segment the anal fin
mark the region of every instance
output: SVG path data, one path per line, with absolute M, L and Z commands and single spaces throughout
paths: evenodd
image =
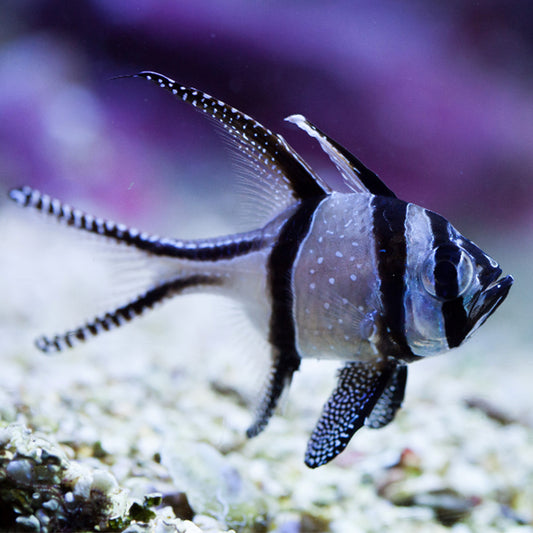
M 321 416 L 309 440 L 305 457 L 305 463 L 312 469 L 327 463 L 343 451 L 355 432 L 363 426 L 382 396 L 386 388 L 397 371 L 397 364 L 392 361 L 384 359 L 372 362 L 349 362 L 340 370 L 337 386 L 324 406 Z
M 286 386 L 290 384 L 294 372 L 299 368 L 300 362 L 300 358 L 296 355 L 289 356 L 280 354 L 274 359 L 274 365 L 261 399 L 257 410 L 255 419 L 246 432 L 248 438 L 254 437 L 264 430 L 273 414 L 276 408 L 280 398 Z

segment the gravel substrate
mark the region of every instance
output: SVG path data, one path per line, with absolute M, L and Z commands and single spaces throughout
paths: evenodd
M 98 498 L 93 523 L 84 522 L 82 528 L 191 533 L 227 531 L 295 533 L 300 532 L 503 532 L 533 532 L 533 381 L 532 336 L 528 328 L 532 284 L 527 280 L 528 258 L 495 255 L 518 280 L 507 302 L 465 347 L 440 357 L 411 365 L 405 403 L 395 422 L 380 431 L 361 429 L 344 453 L 328 465 L 313 471 L 304 466 L 303 455 L 309 434 L 332 387 L 337 363 L 306 361 L 296 377 L 282 409 L 262 434 L 249 442 L 244 436 L 262 381 L 267 358 L 264 343 L 258 340 L 232 305 L 210 296 L 189 296 L 176 299 L 130 325 L 64 353 L 48 357 L 35 350 L 32 339 L 41 334 L 65 330 L 130 295 L 114 276 L 126 263 L 124 254 L 95 253 L 95 246 L 71 233 L 42 223 L 21 211 L 1 206 L 0 217 L 4 254 L 0 263 L 0 353 L 2 364 L 0 375 L 0 507 L 25 530 L 55 531 L 53 507 L 67 516 L 74 497 L 80 509 Z

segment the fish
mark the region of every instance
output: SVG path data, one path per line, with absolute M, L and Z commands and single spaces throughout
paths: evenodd
M 9 197 L 20 206 L 39 211 L 64 224 L 140 251 L 150 262 L 166 264 L 158 279 L 132 300 L 62 334 L 37 338 L 36 346 L 45 353 L 58 352 L 133 320 L 159 303 L 180 294 L 202 292 L 221 294 L 241 303 L 253 323 L 269 342 L 271 366 L 254 418 L 246 432 L 250 439 L 264 430 L 304 358 L 340 360 L 337 384 L 325 405 L 308 442 L 304 460 L 310 469 L 324 465 L 340 454 L 360 427 L 379 429 L 390 423 L 403 403 L 409 363 L 459 347 L 488 319 L 505 299 L 513 283 L 513 276 L 503 276 L 500 265 L 437 213 L 400 199 L 360 160 L 299 113 L 285 119 L 317 141 L 341 175 L 346 190 L 336 190 L 320 177 L 284 139 L 246 114 L 197 89 L 184 86 L 157 72 L 145 71 L 125 77 L 145 79 L 190 105 L 213 122 L 223 133 L 237 159 L 237 165 L 253 186 L 265 220 L 257 229 L 214 238 L 190 240 L 162 237 L 88 214 L 28 186 L 11 189 Z

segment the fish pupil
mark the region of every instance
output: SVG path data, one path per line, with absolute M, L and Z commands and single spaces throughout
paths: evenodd
M 456 267 L 450 260 L 446 259 L 436 263 L 434 268 L 435 290 L 437 296 L 442 299 L 449 300 L 457 297 L 459 292 L 458 288 L 457 273 Z

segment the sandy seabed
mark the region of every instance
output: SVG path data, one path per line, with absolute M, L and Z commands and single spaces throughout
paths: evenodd
M 329 465 L 311 471 L 302 463 L 307 439 L 333 386 L 337 363 L 305 361 L 280 409 L 265 431 L 252 441 L 244 437 L 269 363 L 266 347 L 231 304 L 206 295 L 178 297 L 132 323 L 64 353 L 47 357 L 35 349 L 33 339 L 43 333 L 61 332 L 129 297 L 136 282 L 115 283 L 127 261 L 98 250 L 72 232 L 50 226 L 14 208 L 2 206 L 0 217 L 4 255 L 0 263 L 0 415 L 3 468 L 22 454 L 19 435 L 27 435 L 26 447 L 53 447 L 72 479 L 65 492 L 91 499 L 99 486 L 112 503 L 99 528 L 110 527 L 106 518 L 121 517 L 129 531 L 217 532 L 226 531 L 295 533 L 300 532 L 533 532 L 533 344 L 528 322 L 532 292 L 527 258 L 502 249 L 497 257 L 517 280 L 507 301 L 471 341 L 457 351 L 410 366 L 405 404 L 394 422 L 382 430 L 362 429 L 343 454 Z M 8 471 L 13 488 L 22 474 L 25 493 L 34 494 L 43 488 L 21 466 L 32 468 L 32 459 Z M 27 529 L 46 531 L 46 514 L 33 507 L 35 517 L 17 523 Z M 142 507 L 146 494 L 161 493 L 162 504 Z M 149 513 L 136 515 L 131 510 L 134 503 Z

